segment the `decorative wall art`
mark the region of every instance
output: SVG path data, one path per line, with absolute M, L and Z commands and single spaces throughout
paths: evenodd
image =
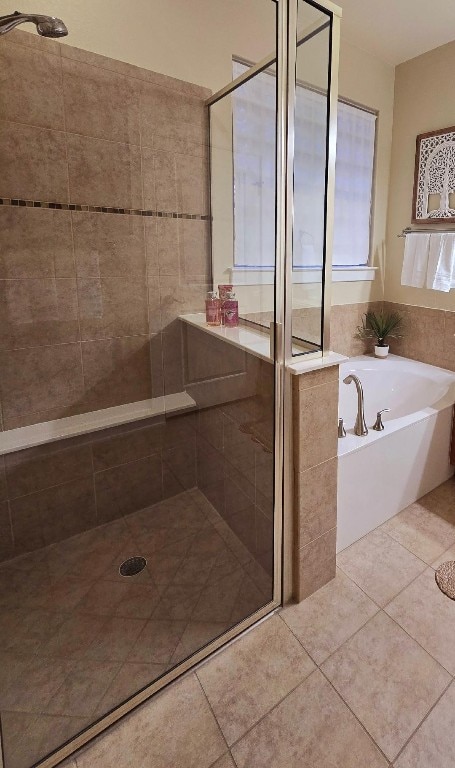
M 455 223 L 455 127 L 452 127 L 417 135 L 416 146 L 415 173 L 412 218 L 412 223 L 434 222 L 442 219 L 446 223 Z

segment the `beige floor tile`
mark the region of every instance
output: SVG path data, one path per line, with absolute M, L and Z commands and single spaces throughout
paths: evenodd
M 49 716 L 17 712 L 1 712 L 4 750 L 6 768 L 29 768 L 63 743 L 77 734 L 88 725 L 89 721 L 85 719 Z
M 455 544 L 448 549 L 443 552 L 440 556 L 435 559 L 432 564 L 432 568 L 435 569 L 441 564 L 447 561 L 455 560 Z
M 343 571 L 348 576 L 380 606 L 384 606 L 424 570 L 425 564 L 384 532 L 378 529 L 372 532 L 343 551 L 338 556 L 338 565 Z
M 411 638 L 387 616 L 382 611 L 374 617 L 323 664 L 321 668 L 388 758 L 392 761 L 451 680 L 449 674 Z
M 423 499 L 408 507 L 385 523 L 381 528 L 397 541 L 426 563 L 430 564 L 455 541 L 455 526 L 450 522 L 425 506 Z
M 272 617 L 264 622 L 199 669 L 197 673 L 228 744 L 234 743 L 281 699 L 312 671 L 314 665 L 299 643 L 279 617 Z
M 236 768 L 236 767 L 230 753 L 225 753 L 227 754 L 222 757 L 216 761 L 211 768 Z
M 287 607 L 282 611 L 281 616 L 314 660 L 319 665 L 370 619 L 380 609 L 365 594 L 361 589 L 339 570 L 335 579 L 299 604 Z
M 64 682 L 52 697 L 45 708 L 47 714 L 75 717 L 92 717 L 96 707 L 106 689 L 119 671 L 121 664 L 112 662 L 108 663 L 95 662 L 85 659 L 80 661 L 74 661 L 70 672 Z
M 455 675 L 455 603 L 441 592 L 436 583 L 434 570 L 429 568 L 387 606 L 385 610 L 393 619 L 443 666 L 453 675 Z
M 86 658 L 106 662 L 120 662 L 125 661 L 146 624 L 145 620 L 136 619 L 110 618 L 102 626 L 100 631 L 89 648 L 86 654 Z
M 141 707 L 101 737 L 76 758 L 78 768 L 128 768 L 193 768 L 209 768 L 226 750 L 226 745 L 195 674 L 182 680 Z
M 395 764 L 395 768 L 449 768 L 455 765 L 455 740 L 453 736 L 455 729 L 455 683 L 452 684 L 414 735 Z
M 336 768 L 386 768 L 387 762 L 344 703 L 318 670 L 317 670 L 284 700 L 231 749 L 237 768 Z
M 97 708 L 97 715 L 105 714 L 148 685 L 149 685 L 162 675 L 166 669 L 166 665 L 153 664 L 125 663 L 110 685 Z

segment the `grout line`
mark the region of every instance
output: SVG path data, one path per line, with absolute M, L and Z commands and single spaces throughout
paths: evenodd
M 398 759 L 405 750 L 409 743 L 413 739 L 417 732 L 422 726 L 429 716 L 446 693 L 454 681 L 451 679 L 445 688 L 437 699 L 426 714 L 419 723 L 411 735 L 402 747 L 397 755 L 395 756 L 394 761 Z
M 374 738 L 369 732 L 348 703 L 326 675 L 322 669 L 318 668 L 320 672 L 336 694 L 349 710 L 366 735 L 376 747 L 387 762 L 390 766 L 390 761 L 383 751 Z
M 216 724 L 221 735 L 226 745 L 227 751 L 231 751 L 228 743 L 216 716 L 209 699 L 201 682 L 199 678 L 196 669 L 194 675 L 201 690 Z M 216 762 L 224 755 L 219 756 L 212 765 L 216 765 Z

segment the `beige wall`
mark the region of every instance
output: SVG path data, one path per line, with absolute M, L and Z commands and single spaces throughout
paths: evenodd
M 455 292 L 446 293 L 418 288 L 402 287 L 400 283 L 405 239 L 398 239 L 397 234 L 411 224 L 411 215 L 416 136 L 421 133 L 455 125 L 455 104 L 452 75 L 455 64 L 455 41 L 413 59 L 398 66 L 396 70 L 395 105 L 387 237 L 387 258 L 385 296 L 388 301 L 442 309 L 455 309 Z

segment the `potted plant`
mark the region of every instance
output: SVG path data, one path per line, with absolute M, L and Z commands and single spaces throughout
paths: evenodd
M 386 313 L 382 312 L 378 313 L 370 311 L 363 316 L 362 323 L 357 329 L 357 338 L 364 339 L 375 339 L 374 353 L 376 357 L 383 358 L 387 357 L 389 350 L 388 338 L 399 338 L 403 325 L 403 318 L 399 313 L 395 312 Z

